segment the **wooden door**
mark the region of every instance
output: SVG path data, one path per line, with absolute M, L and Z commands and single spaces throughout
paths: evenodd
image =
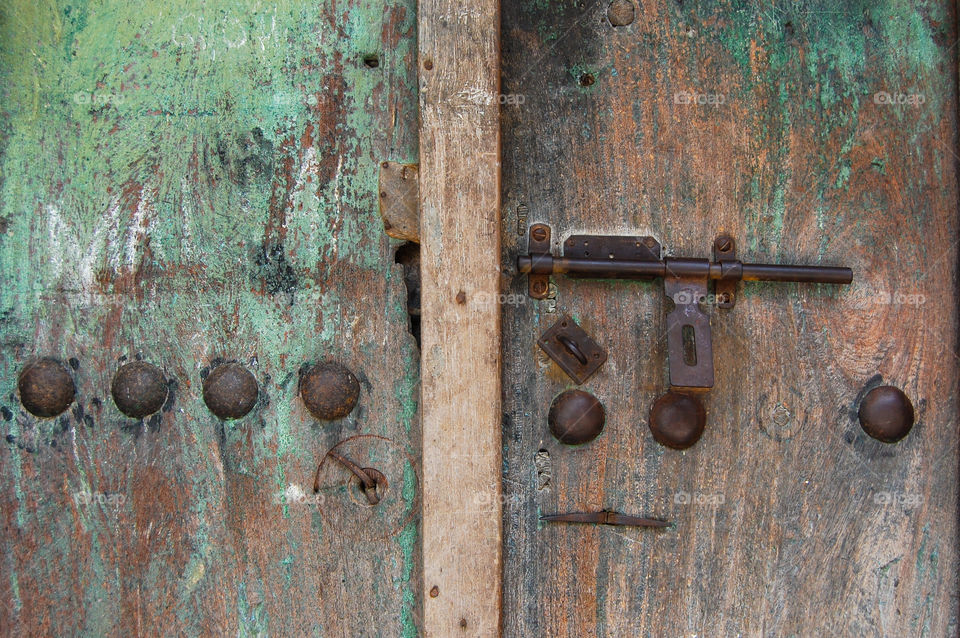
M 952 3 L 742 3 L 627 0 L 553 3 L 505 0 L 502 4 L 503 94 L 518 98 L 503 105 L 503 263 L 509 267 L 526 248 L 529 224 L 550 223 L 556 254 L 568 234 L 653 235 L 672 256 L 708 257 L 719 230 L 734 235 L 743 261 L 851 266 L 852 286 L 743 283 L 735 309 L 711 311 L 716 384 L 705 400 L 708 426 L 700 442 L 683 453 L 656 445 L 647 426 L 650 406 L 668 387 L 663 283 L 553 278 L 554 299 L 529 299 L 526 277 L 515 276 L 505 291 L 520 301 L 503 309 L 504 634 L 508 636 L 957 636 L 957 81 L 956 12 Z M 575 385 L 535 344 L 563 312 L 571 315 L 610 355 L 602 369 L 582 386 L 606 405 L 606 426 L 599 438 L 578 448 L 562 445 L 547 432 L 548 409 L 557 393 Z M 856 413 L 864 391 L 883 383 L 903 389 L 916 409 L 916 424 L 906 440 L 883 444 L 862 432 Z M 541 523 L 539 514 L 608 509 L 673 521 L 667 530 Z
M 0 9 L 0 332 L 0 404 L 5 440 L 0 451 L 0 501 L 3 513 L 0 576 L 0 634 L 9 635 L 226 635 L 413 636 L 419 626 L 419 489 L 418 349 L 410 332 L 404 274 L 378 215 L 378 172 L 381 161 L 415 162 L 417 157 L 416 2 L 285 3 L 180 1 L 159 3 L 79 2 L 12 2 Z M 359 380 L 359 402 L 349 416 L 329 422 L 312 418 L 298 395 L 298 376 L 307 365 L 328 360 L 340 362 Z M 37 357 L 51 357 L 64 366 L 77 390 L 70 408 L 55 418 L 37 418 L 22 407 L 17 377 Z M 160 368 L 166 380 L 167 396 L 161 410 L 142 419 L 125 417 L 110 396 L 114 374 L 122 364 L 139 358 Z M 203 403 L 203 380 L 219 365 L 232 360 L 252 373 L 259 385 L 252 411 L 241 419 L 221 421 Z M 368 506 L 352 473 L 325 454 L 334 447 L 339 455 L 382 472 L 390 484 L 377 507 Z M 323 460 L 318 495 L 313 492 L 315 470 Z

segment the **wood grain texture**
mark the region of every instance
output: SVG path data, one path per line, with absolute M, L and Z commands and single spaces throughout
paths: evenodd
M 501 556 L 500 350 L 499 133 L 499 0 L 457 3 L 446 0 L 420 0 L 418 11 L 420 118 L 420 226 L 422 294 L 422 445 L 424 478 L 423 541 L 424 633 L 430 637 L 497 635 L 499 631 Z
M 957 224 L 957 31 L 953 3 L 774 2 L 750 7 L 736 2 L 636 1 L 636 18 L 630 26 L 612 27 L 606 17 L 608 3 L 505 0 L 502 7 L 503 93 L 524 96 L 503 113 L 503 261 L 511 264 L 527 244 L 516 228 L 541 221 L 552 225 L 556 243 L 573 233 L 652 234 L 674 255 L 706 257 L 719 230 L 731 232 L 743 260 L 852 266 L 856 281 L 848 288 L 791 284 L 743 284 L 735 310 L 711 311 L 717 380 L 707 400 L 708 428 L 698 445 L 683 454 L 655 445 L 647 427 L 648 409 L 668 384 L 662 283 L 554 279 L 557 298 L 537 303 L 525 296 L 525 279 L 516 276 L 505 291 L 521 297 L 504 315 L 504 634 L 508 636 L 956 636 L 958 631 Z M 583 386 L 605 402 L 608 420 L 602 436 L 582 448 L 563 447 L 550 437 L 545 419 L 553 396 L 573 384 L 536 346 L 536 339 L 564 312 L 570 313 L 610 354 L 604 368 Z M 899 386 L 913 399 L 918 422 L 906 441 L 882 445 L 862 433 L 855 414 L 862 391 L 882 382 Z M 675 521 L 675 528 L 663 531 L 538 524 L 538 514 L 606 508 Z
M 0 451 L 0 555 L 0 633 L 20 635 L 216 635 L 413 636 L 419 634 L 419 493 L 418 354 L 408 326 L 403 275 L 378 213 L 377 180 L 380 161 L 416 162 L 415 3 L 404 0 L 266 4 L 254 1 L 142 3 L 73 1 L 5 3 L 0 21 L 0 410 L 6 439 Z M 332 423 L 314 422 L 297 396 L 298 371 L 305 364 L 330 358 L 346 364 L 361 381 L 359 407 L 348 417 Z M 71 363 L 78 390 L 76 405 L 59 419 L 39 420 L 21 410 L 15 380 L 25 360 L 45 354 Z M 109 396 L 110 379 L 122 360 L 141 357 L 160 366 L 171 381 L 172 398 L 161 412 L 141 423 L 121 416 Z M 220 360 L 239 360 L 255 374 L 262 388 L 259 404 L 242 420 L 220 424 L 201 402 L 201 379 Z M 383 503 L 370 509 L 346 469 L 325 463 L 318 496 L 311 489 L 317 464 L 333 446 L 360 463 L 380 469 L 391 483 Z M 380 57 L 376 69 L 362 62 L 371 53 Z

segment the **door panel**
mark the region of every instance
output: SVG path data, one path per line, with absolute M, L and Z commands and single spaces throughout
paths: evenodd
M 417 634 L 419 485 L 418 352 L 410 331 L 404 277 L 377 211 L 377 174 L 380 161 L 413 162 L 416 157 L 415 2 L 284 3 L 187 1 L 142 6 L 123 2 L 15 3 L 0 10 L 2 185 L 0 189 L 0 310 L 3 314 L 0 393 L 6 440 L 0 451 L 3 551 L 0 584 L 0 628 L 24 635 L 413 635 Z M 359 405 L 348 417 L 328 422 L 313 420 L 297 394 L 301 368 L 330 358 L 348 367 L 360 381 Z M 21 408 L 16 376 L 34 357 L 54 357 L 68 366 L 76 386 L 75 404 L 57 419 L 38 419 Z M 170 383 L 162 411 L 141 421 L 122 416 L 109 395 L 113 374 L 122 362 L 141 358 L 160 367 Z M 260 382 L 259 399 L 250 415 L 222 423 L 203 405 L 202 382 L 224 360 L 242 363 Z M 336 445 L 340 454 L 383 472 L 390 484 L 379 506 L 368 506 L 349 471 L 324 454 Z M 313 493 L 314 473 L 322 459 L 319 495 Z
M 526 229 L 535 222 L 551 224 L 555 254 L 568 234 L 653 234 L 673 256 L 708 257 L 719 230 L 733 234 L 743 261 L 851 266 L 852 286 L 744 283 L 734 310 L 711 309 L 716 384 L 705 400 L 708 427 L 699 443 L 683 453 L 656 445 L 647 429 L 650 406 L 668 387 L 663 283 L 553 278 L 555 298 L 538 302 L 528 297 L 526 276 L 515 276 L 505 291 L 521 301 L 504 307 L 504 624 L 506 636 L 957 635 L 957 350 L 956 17 L 951 3 L 914 7 L 886 2 L 863 9 L 842 3 L 778 3 L 750 8 L 726 2 L 638 2 L 628 25 L 612 26 L 607 3 L 550 3 L 505 0 L 502 6 L 503 93 L 514 98 L 503 106 L 503 260 L 508 266 L 527 250 Z M 546 427 L 551 399 L 574 384 L 536 345 L 536 339 L 564 313 L 572 315 L 609 353 L 605 366 L 582 386 L 604 402 L 608 421 L 599 439 L 574 449 L 555 441 Z M 889 446 L 866 436 L 856 416 L 864 391 L 883 383 L 903 388 L 916 409 L 916 424 L 907 439 Z M 670 520 L 675 526 L 662 530 L 540 523 L 539 514 L 606 509 Z

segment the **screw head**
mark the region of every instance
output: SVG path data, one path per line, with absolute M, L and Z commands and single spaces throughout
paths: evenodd
M 203 383 L 203 399 L 208 408 L 214 415 L 223 420 L 238 419 L 249 413 L 258 399 L 259 391 L 257 382 L 252 373 L 239 363 L 227 363 L 217 366 L 207 377 Z
M 579 445 L 590 442 L 600 434 L 605 424 L 605 411 L 601 402 L 594 396 L 588 392 L 573 389 L 565 391 L 555 397 L 550 409 L 548 417 L 548 422 L 551 432 L 556 439 L 563 443 L 570 445 Z
M 911 401 L 900 389 L 889 385 L 877 387 L 869 391 L 861 402 L 858 412 L 859 420 L 862 428 L 869 436 L 885 443 L 894 443 L 906 437 L 913 427 L 915 415 Z
M 322 420 L 335 420 L 347 416 L 357 404 L 360 388 L 356 377 L 343 365 L 333 362 L 326 362 L 312 366 L 301 375 L 299 390 L 301 397 L 308 411 L 316 418 Z
M 58 416 L 71 405 L 75 397 L 75 386 L 69 371 L 57 360 L 50 358 L 42 358 L 28 364 L 22 371 L 18 380 L 18 388 L 22 405 L 27 411 L 36 416 L 46 418 Z
M 131 418 L 142 418 L 155 412 L 162 408 L 167 396 L 167 389 L 166 380 L 161 370 L 156 366 L 144 361 L 133 361 L 120 367 L 115 374 L 111 386 L 111 393 L 115 403 L 120 411 Z
M 534 226 L 531 230 L 531 235 L 534 240 L 539 241 L 544 241 L 547 237 L 547 233 L 546 229 L 542 226 Z
M 716 249 L 720 252 L 728 252 L 732 248 L 733 242 L 731 237 L 727 235 L 720 235 L 715 240 L 715 245 Z
M 705 409 L 700 400 L 690 395 L 671 391 L 660 397 L 651 408 L 649 426 L 654 439 L 660 444 L 673 449 L 684 450 L 694 445 L 700 439 L 705 427 Z

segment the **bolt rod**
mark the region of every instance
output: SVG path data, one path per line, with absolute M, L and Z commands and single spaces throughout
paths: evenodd
M 599 278 L 632 278 L 649 279 L 667 276 L 683 276 L 702 277 L 713 280 L 733 280 L 846 284 L 852 283 L 853 274 L 851 268 L 795 265 L 753 264 L 736 261 L 722 262 L 711 262 L 705 259 L 669 258 L 662 260 L 606 260 L 554 257 L 547 255 L 520 255 L 517 262 L 519 273 L 554 274 Z

